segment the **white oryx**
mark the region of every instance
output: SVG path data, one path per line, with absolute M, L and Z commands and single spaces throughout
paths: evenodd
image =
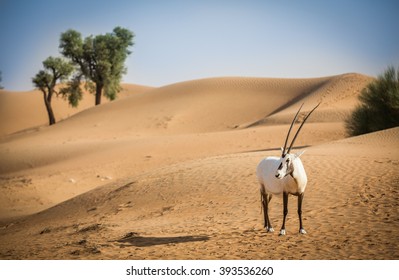
M 288 149 L 286 150 L 288 140 L 292 127 L 296 121 L 303 104 L 299 109 L 294 118 L 289 129 L 282 152 L 281 157 L 268 157 L 264 159 L 258 164 L 256 172 L 260 186 L 261 199 L 264 216 L 264 226 L 267 232 L 275 232 L 270 222 L 268 211 L 268 205 L 273 196 L 271 195 L 283 194 L 283 223 L 280 231 L 280 235 L 286 235 L 285 224 L 288 208 L 288 195 L 291 194 L 299 197 L 298 198 L 299 233 L 303 234 L 307 234 L 302 223 L 302 203 L 307 182 L 307 176 L 302 163 L 299 157 L 305 152 L 303 151 L 293 154 L 289 154 L 302 127 L 308 118 L 312 113 L 320 104 L 320 103 L 310 111 L 303 120 Z

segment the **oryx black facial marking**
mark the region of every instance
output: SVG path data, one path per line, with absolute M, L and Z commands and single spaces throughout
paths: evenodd
M 281 162 L 279 166 L 276 171 L 275 177 L 279 179 L 281 179 L 289 175 L 291 175 L 292 177 L 293 167 L 291 163 L 292 162 L 291 158 L 291 155 L 287 155 L 283 158 L 282 157 Z

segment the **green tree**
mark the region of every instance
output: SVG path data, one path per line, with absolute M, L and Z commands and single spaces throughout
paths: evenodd
M 114 100 L 121 89 L 120 84 L 122 77 L 126 72 L 124 64 L 126 59 L 130 53 L 129 47 L 133 46 L 134 33 L 125 28 L 115 27 L 112 33 L 108 33 L 104 35 L 90 36 L 83 39 L 81 34 L 74 30 L 69 30 L 61 34 L 60 43 L 61 53 L 72 61 L 79 69 L 81 73 L 77 75 L 70 87 L 64 91 L 64 94 L 70 94 L 76 98 L 79 94 L 76 86 L 80 84 L 81 79 L 85 79 L 87 88 L 91 90 L 95 95 L 95 105 L 101 104 L 101 98 L 103 94 L 110 100 Z
M 392 66 L 387 68 L 387 70 L 375 80 L 369 84 L 362 91 L 359 97 L 361 103 L 353 112 L 350 118 L 346 119 L 346 128 L 349 135 L 353 136 L 390 128 L 394 127 L 399 125 L 399 67 L 396 71 Z
M 74 75 L 74 77 L 66 83 L 66 87 L 61 88 L 60 92 L 59 93 L 66 99 L 68 99 L 69 104 L 73 107 L 77 107 L 79 103 L 79 102 L 83 97 L 83 92 L 81 88 L 81 84 L 82 74 L 78 73 L 79 74 Z
M 45 104 L 49 119 L 49 125 L 55 124 L 55 118 L 51 103 L 53 95 L 57 93 L 55 89 L 58 81 L 62 82 L 66 80 L 70 76 L 74 69 L 73 65 L 66 61 L 61 58 L 56 58 L 49 56 L 43 63 L 44 70 L 40 70 L 32 80 L 33 83 L 36 88 L 42 91 Z

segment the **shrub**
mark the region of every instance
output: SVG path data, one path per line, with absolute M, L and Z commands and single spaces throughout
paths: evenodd
M 366 86 L 362 91 L 359 97 L 361 103 L 352 113 L 350 117 L 346 121 L 346 129 L 348 134 L 352 136 L 363 134 L 394 127 L 399 125 L 399 68 L 396 70 L 391 66 L 381 75 L 375 80 Z

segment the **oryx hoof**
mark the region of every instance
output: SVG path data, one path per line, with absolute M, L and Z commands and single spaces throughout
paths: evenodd
M 285 229 L 281 229 L 279 235 L 280 236 L 285 236 L 286 234 L 286 230 Z
M 307 234 L 306 230 L 302 228 L 299 230 L 300 235 L 301 234 Z
M 270 228 L 266 227 L 265 230 L 266 228 L 266 232 L 271 233 L 275 232 L 274 231 L 274 230 L 271 226 Z

